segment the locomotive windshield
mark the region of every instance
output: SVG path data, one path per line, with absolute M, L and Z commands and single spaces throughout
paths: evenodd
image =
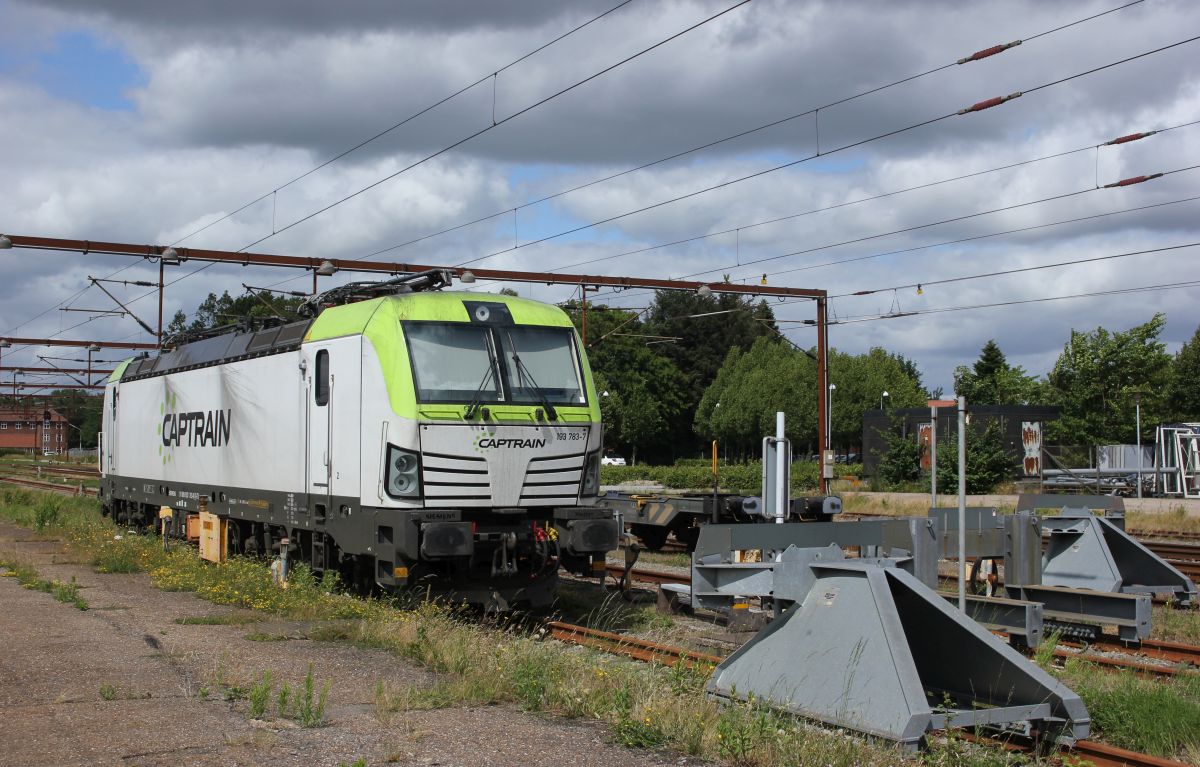
M 537 326 L 485 326 L 473 324 L 429 322 L 404 322 L 403 326 L 411 358 L 418 400 L 429 403 L 503 402 L 514 404 L 585 404 L 586 400 L 573 334 L 569 329 Z

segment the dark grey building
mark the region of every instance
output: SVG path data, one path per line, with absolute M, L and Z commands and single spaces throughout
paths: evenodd
M 1020 476 L 1037 477 L 1040 472 L 1040 455 L 1045 424 L 1060 417 L 1061 408 L 1054 406 L 994 405 L 973 405 L 968 404 L 972 430 L 979 424 L 998 422 L 1007 447 L 1021 464 Z M 865 476 L 874 476 L 879 460 L 887 451 L 886 433 L 896 427 L 906 436 L 928 443 L 928 432 L 930 425 L 930 408 L 867 410 L 863 417 L 863 472 Z M 939 450 L 956 449 L 957 431 L 957 413 L 955 407 L 942 407 L 938 409 L 937 432 Z M 928 469 L 927 458 L 922 458 L 922 467 Z

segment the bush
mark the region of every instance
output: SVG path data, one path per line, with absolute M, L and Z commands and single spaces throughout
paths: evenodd
M 966 443 L 966 493 L 971 494 L 986 494 L 991 492 L 1000 484 L 1011 479 L 1016 467 L 1016 460 L 1004 447 L 999 425 L 993 421 L 984 428 L 968 427 Z M 946 491 L 958 487 L 957 442 L 951 442 L 952 448 L 938 450 L 938 486 Z
M 897 485 L 918 480 L 921 475 L 920 461 L 921 457 L 921 447 L 914 435 L 909 437 L 902 436 L 898 431 L 892 430 L 886 435 L 887 451 L 879 461 L 879 473 L 882 480 L 892 485 Z

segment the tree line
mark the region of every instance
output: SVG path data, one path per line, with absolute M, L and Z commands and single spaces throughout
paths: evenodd
M 590 303 L 586 308 L 577 299 L 562 304 L 584 340 L 600 398 L 606 446 L 640 462 L 662 464 L 702 455 L 711 439 L 718 439 L 729 458 L 756 458 L 763 436 L 774 433 L 776 410 L 786 412 L 788 436 L 798 456 L 817 453 L 817 387 L 815 346 L 801 347 L 784 338 L 769 303 L 729 294 L 709 295 L 679 291 L 658 291 L 644 309 L 628 309 Z M 1143 439 L 1161 422 L 1200 420 L 1200 330 L 1173 356 L 1160 338 L 1166 319 L 1158 313 L 1147 322 L 1124 331 L 1072 329 L 1054 366 L 1044 378 L 1009 363 L 994 339 L 984 344 L 977 360 L 954 370 L 955 391 L 975 405 L 1058 405 L 1062 418 L 1047 424 L 1046 439 L 1049 444 L 1092 445 L 1134 441 L 1134 397 L 1141 398 Z M 920 407 L 943 392 L 925 387 L 916 361 L 878 347 L 859 354 L 829 350 L 832 414 L 831 442 L 844 451 L 861 444 L 863 412 L 883 406 L 890 408 Z M 168 335 L 179 337 L 250 318 L 292 316 L 302 297 L 266 294 L 232 296 L 209 294 L 190 316 L 178 311 L 168 327 Z M 92 445 L 99 423 L 98 404 L 63 393 L 56 395 Z

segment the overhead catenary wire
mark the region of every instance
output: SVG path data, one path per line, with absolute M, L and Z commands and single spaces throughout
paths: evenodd
M 1189 243 L 1097 256 L 1093 256 L 1065 261 L 1029 266 L 956 277 L 927 280 L 896 285 L 890 287 L 861 290 L 831 295 L 830 299 L 872 295 L 900 290 L 992 278 L 1009 275 L 1118 259 L 1150 254 L 1171 252 L 1200 246 L 1200 242 Z
M 276 231 L 262 237 L 240 248 L 239 252 L 261 243 L 329 211 L 360 195 L 456 148 L 463 145 L 588 83 L 721 17 L 751 2 L 751 0 L 740 0 L 734 4 L 629 56 L 563 88 L 456 141 L 421 158 L 400 169 L 354 191 L 281 227 Z
M 579 226 L 534 240 L 523 243 L 514 242 L 512 247 L 505 248 L 486 255 L 458 263 L 458 267 L 467 266 L 497 255 L 508 253 L 533 245 L 538 244 L 629 216 L 703 194 L 707 192 L 767 174 L 784 168 L 791 167 L 815 158 L 818 155 L 811 155 L 806 157 L 731 180 L 686 194 L 633 210 L 604 219 Z M 1200 39 L 1200 35 L 1193 38 L 1128 57 L 1066 78 L 1061 78 L 1054 83 L 1056 84 L 1063 82 L 1125 63 Z M 822 153 L 822 156 L 865 144 L 939 121 L 960 114 L 956 111 L 945 115 L 853 143 Z M 1106 14 L 1101 13 L 1040 34 L 1038 36 L 1086 21 L 1097 16 Z M 371 253 L 351 260 L 360 260 L 410 243 L 403 244 Z M 483 218 L 482 220 L 513 212 L 511 208 Z M 1107 12 L 1113 12 L 1138 3 L 1130 3 L 1111 10 Z M 613 258 L 644 251 L 640 250 L 614 255 Z M 273 284 L 275 285 L 283 284 L 298 278 L 292 277 Z M 1047 86 L 1043 85 L 1028 89 L 1027 92 L 1032 92 Z M 856 98 L 859 94 L 834 103 L 839 103 Z M 599 258 L 586 262 L 591 263 L 606 260 L 606 258 Z M 1094 148 L 1095 145 L 1090 145 L 1077 151 L 1081 151 Z M 560 266 L 551 268 L 550 271 L 568 267 Z M 942 68 L 953 67 L 952 63 Z M 1050 159 L 1051 155 L 1043 159 Z M 879 86 L 881 88 L 890 86 Z M 707 236 L 712 236 L 712 232 Z
M 1152 51 L 1127 59 L 1125 59 L 1120 62 L 1115 62 L 1114 64 L 1106 65 L 1105 67 L 1101 67 L 1091 70 L 1086 73 L 1082 73 L 1075 76 L 1082 76 L 1082 74 L 1087 74 L 1106 68 L 1110 66 L 1114 66 L 1119 63 L 1123 63 L 1126 61 L 1132 60 L 1134 58 L 1140 58 L 1141 56 L 1148 55 L 1157 51 L 1158 50 L 1165 50 L 1166 48 L 1158 49 L 1156 51 Z M 194 274 L 199 271 L 201 271 L 209 265 L 205 265 L 205 266 L 198 269 L 196 271 L 172 281 L 170 284 L 174 284 Z M 1073 79 L 1071 78 L 1063 78 L 1053 83 L 1049 83 L 1042 86 L 1038 86 L 1038 88 L 1031 89 L 1026 92 L 1032 92 L 1032 91 L 1042 87 L 1047 87 L 1052 84 L 1056 84 L 1061 82 L 1065 82 L 1068 79 Z M 1180 43 L 1176 43 L 1175 45 L 1180 45 L 1186 42 L 1191 42 L 1190 41 L 1184 41 Z M 1173 46 L 1165 46 L 1168 48 Z M 1114 10 L 1120 10 L 1118 9 L 1111 9 Z M 1121 7 L 1126 7 L 1125 5 Z M 1098 15 L 1103 15 L 1102 13 Z M 1132 5 L 1132 3 L 1128 5 Z
M 331 157 L 310 169 L 224 215 L 196 229 L 174 241 L 171 245 L 176 245 L 224 221 L 302 180 L 383 137 L 414 120 L 434 110 L 460 95 L 490 80 L 495 84 L 499 74 L 550 47 L 631 3 L 634 0 L 625 0 L 576 26 L 454 92 L 424 107 L 369 137 Z M 493 99 L 493 121 L 494 125 L 495 104 Z
M 604 261 L 613 260 L 627 256 L 724 235 L 740 231 L 869 202 L 994 173 L 1094 150 L 1097 144 L 1089 144 L 1080 147 L 998 166 L 880 193 L 773 218 L 648 246 L 615 254 L 593 258 L 553 268 L 547 271 L 575 268 Z M 1200 119 L 1147 132 L 1146 135 L 1159 134 L 1181 128 L 1200 124 Z M 744 265 L 739 258 L 735 265 L 729 265 L 720 268 L 732 268 Z
M 941 65 L 811 108 L 763 123 L 705 143 L 561 190 L 526 202 L 368 253 L 353 260 L 364 260 L 512 213 L 642 170 L 717 146 L 732 141 L 859 99 L 936 73 L 979 58 L 966 57 Z M 1025 38 L 1025 43 L 1045 36 L 1139 4 L 1145 0 L 1135 0 L 1117 7 L 1070 22 Z
M 706 18 L 582 79 L 467 136 L 353 192 L 276 230 L 240 248 L 236 252 L 242 252 L 296 226 L 312 219 L 366 192 L 470 141 L 577 88 L 709 23 L 746 4 L 752 0 L 741 0 L 735 4 Z M 176 280 L 171 285 L 214 266 L 216 262 L 209 262 Z M 291 280 L 284 280 L 268 287 L 274 287 Z
M 888 232 L 860 237 L 829 244 L 761 258 L 743 262 L 742 266 L 754 265 L 847 245 L 899 234 L 916 231 L 949 223 L 954 223 L 979 217 L 1078 196 L 1100 191 L 1090 186 L 1082 189 L 986 210 L 894 230 Z M 1200 165 L 1193 165 L 1160 173 L 1155 178 L 1198 169 Z M 681 279 L 688 278 L 719 271 L 725 266 L 684 275 Z M 804 266 L 789 270 L 789 272 L 802 271 L 832 264 Z
M 828 324 L 850 324 L 932 314 L 977 310 L 1071 299 L 1101 297 L 1142 292 L 1149 292 L 1200 287 L 1200 279 L 1176 282 L 1063 295 L 1011 300 L 979 304 L 932 308 L 884 314 L 845 317 L 835 320 L 830 320 Z M 786 319 L 781 322 L 791 322 Z
M 641 213 L 659 208 L 788 168 L 822 157 L 918 129 L 964 114 L 964 110 L 957 110 L 843 145 L 818 155 L 813 154 L 670 198 L 564 230 L 455 264 L 459 267 L 475 264 L 493 257 L 539 244 Z M 1060 84 L 1200 40 L 1200 34 L 1187 39 L 1128 57 L 1044 84 L 1025 89 L 1022 93 L 1032 93 L 1054 85 Z
M 1089 186 L 1083 189 L 1035 199 L 878 233 L 852 238 L 743 262 L 741 266 L 753 265 L 807 254 L 907 233 L 1060 200 L 1076 197 L 1098 191 L 1095 187 Z M 1094 218 L 1190 201 L 1197 198 L 1189 197 L 1180 200 L 1143 206 L 1123 211 L 1091 215 L 1049 224 L 1044 224 L 930 244 L 807 265 L 763 275 L 777 275 L 866 260 L 1006 234 Z M 680 279 L 685 279 L 721 271 L 731 267 L 726 265 L 684 275 Z M 1166 172 L 1161 175 L 1168 175 L 1198 169 L 1200 164 Z M 605 291 L 596 296 L 613 295 L 615 291 Z

